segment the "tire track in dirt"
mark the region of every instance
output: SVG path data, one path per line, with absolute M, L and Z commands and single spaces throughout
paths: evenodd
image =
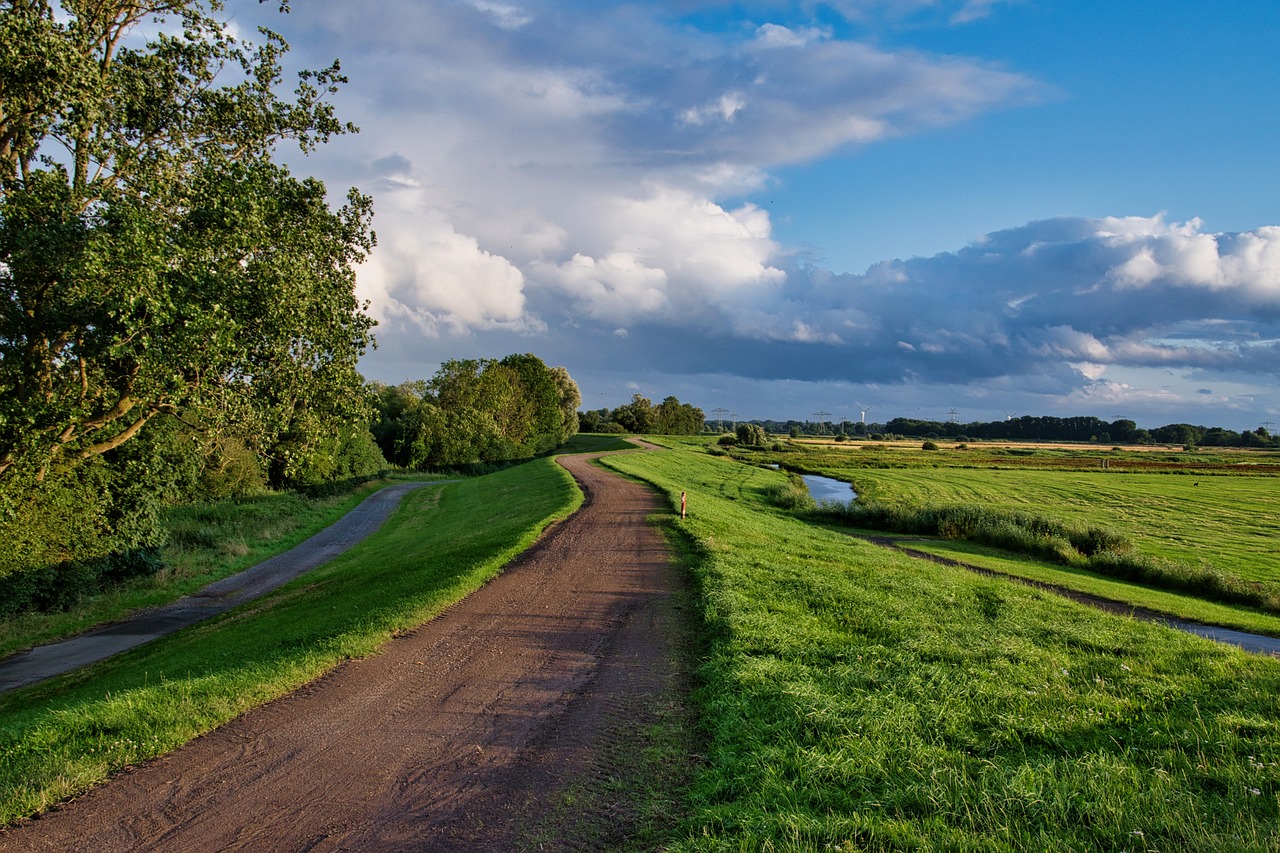
M 518 850 L 530 827 L 556 813 L 561 790 L 608 765 L 620 715 L 630 727 L 642 726 L 670 696 L 681 623 L 672 602 L 679 581 L 662 538 L 645 520 L 658 506 L 651 491 L 576 457 L 560 458 L 587 494 L 582 509 L 553 528 L 497 578 L 435 619 L 392 642 L 376 657 L 346 663 L 303 689 L 252 712 L 164 757 L 119 775 L 58 810 L 0 833 L 0 851 L 410 850 Z M 603 849 L 628 831 L 625 802 L 606 816 L 574 815 L 541 840 L 541 850 Z

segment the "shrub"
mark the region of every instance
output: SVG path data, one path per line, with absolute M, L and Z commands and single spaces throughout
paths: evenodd
M 736 431 L 736 438 L 739 443 L 746 446 L 757 447 L 762 447 L 766 445 L 767 441 L 767 435 L 764 429 L 760 425 L 751 423 L 738 424 Z
M 738 443 L 738 439 L 735 435 L 725 434 L 726 435 L 721 435 L 717 441 L 717 444 L 723 447 L 730 447 L 734 446 Z
M 775 505 L 785 509 L 799 511 L 809 511 L 815 509 L 817 505 L 800 477 L 793 475 L 789 475 L 785 482 L 771 484 L 763 490 L 766 498 Z
M 939 449 L 937 443 L 931 440 L 925 440 L 922 445 L 922 450 L 929 451 L 935 451 Z

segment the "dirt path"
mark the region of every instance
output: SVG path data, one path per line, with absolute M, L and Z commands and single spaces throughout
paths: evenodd
M 121 774 L 65 807 L 0 834 L 0 850 L 101 851 L 318 850 L 520 850 L 529 827 L 542 824 L 543 850 L 609 849 L 629 831 L 627 803 L 615 803 L 600 820 L 560 809 L 563 787 L 604 773 L 626 758 L 610 748 L 620 731 L 644 725 L 677 688 L 672 662 L 684 630 L 673 598 L 678 583 L 663 540 L 645 521 L 657 504 L 649 490 L 596 468 L 583 457 L 561 458 L 588 495 L 585 505 L 486 587 L 370 659 L 350 662 L 293 695 L 260 708 L 162 758 Z

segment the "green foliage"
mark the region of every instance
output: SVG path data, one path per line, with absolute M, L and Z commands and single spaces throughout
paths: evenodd
M 296 179 L 272 158 L 279 142 L 293 139 L 305 149 L 349 128 L 337 122 L 325 100 L 342 80 L 335 67 L 301 74 L 297 90 L 281 99 L 283 39 L 265 30 L 259 46 L 238 43 L 211 12 L 219 5 L 195 0 L 138 3 L 110 0 L 92 6 L 13 3 L 0 16 L 6 50 L 21 51 L 0 64 L 0 285 L 8 296 L 0 310 L 0 478 L 102 454 L 132 439 L 159 414 L 179 413 L 217 431 L 234 423 L 264 451 L 285 432 L 315 433 L 315 425 L 298 423 L 325 412 L 347 423 L 362 420 L 360 384 L 354 363 L 368 342 L 371 322 L 354 298 L 354 268 L 372 245 L 369 199 L 352 192 L 345 207 L 332 212 L 320 181 Z M 141 22 L 155 20 L 163 32 L 140 46 L 117 37 Z M 213 81 L 224 66 L 242 71 L 240 82 L 219 86 Z
M 354 269 L 373 245 L 370 200 L 353 190 L 335 211 L 321 181 L 297 178 L 274 159 L 280 142 L 294 141 L 307 151 L 332 135 L 355 129 L 336 120 L 326 100 L 343 80 L 336 67 L 299 73 L 295 91 L 284 95 L 284 39 L 264 29 L 257 45 L 233 37 L 216 0 L 47 4 L 22 0 L 0 9 L 0 288 L 0 531 L 23 545 L 5 562 L 12 584 L 41 591 L 25 600 L 60 607 L 112 578 L 154 569 L 158 508 L 169 503 L 278 485 L 297 485 L 364 475 L 379 465 L 362 433 L 369 411 L 355 362 L 369 343 L 372 322 L 354 296 Z M 129 31 L 154 33 L 146 39 L 120 37 Z M 34 572 L 21 584 L 15 572 Z
M 768 438 L 763 428 L 757 424 L 751 423 L 742 423 L 737 426 L 736 431 L 736 436 L 739 444 L 752 447 L 763 447 L 767 444 Z
M 432 380 L 406 383 L 392 388 L 375 382 L 370 386 L 377 413 L 371 430 L 385 457 L 396 465 L 420 469 L 436 466 L 456 466 L 524 459 L 550 452 L 576 434 L 579 425 L 576 409 L 580 402 L 579 390 L 564 367 L 550 368 L 531 353 L 494 360 L 452 360 L 444 363 Z
M 617 431 L 634 434 L 667 435 L 698 435 L 704 430 L 705 416 L 701 409 L 681 402 L 675 396 L 668 396 L 659 405 L 654 406 L 651 400 L 635 393 L 629 403 L 612 410 L 605 408 L 581 413 L 584 431 L 605 432 Z
M 926 440 L 921 444 L 921 449 L 927 451 L 937 451 L 939 447 L 936 442 L 930 440 Z

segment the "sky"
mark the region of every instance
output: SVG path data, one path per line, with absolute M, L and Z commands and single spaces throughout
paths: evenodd
M 617 407 L 639 393 L 657 402 L 668 396 L 742 419 L 885 421 L 895 416 L 968 422 L 1027 415 L 1129 418 L 1146 427 L 1182 422 L 1239 429 L 1280 428 L 1280 8 L 1275 1 L 1105 0 L 675 0 L 629 3 L 594 0 L 298 0 L 287 17 L 249 0 L 233 0 L 227 11 L 245 34 L 263 19 L 289 39 L 298 67 L 340 62 L 350 82 L 335 99 L 339 114 L 362 128 L 305 157 L 282 152 L 295 172 L 320 177 L 339 200 L 352 185 L 373 196 L 378 247 L 358 273 L 358 289 L 377 321 L 377 347 L 360 364 L 366 377 L 389 383 L 429 378 L 444 360 L 531 352 L 575 377 L 586 408 Z

